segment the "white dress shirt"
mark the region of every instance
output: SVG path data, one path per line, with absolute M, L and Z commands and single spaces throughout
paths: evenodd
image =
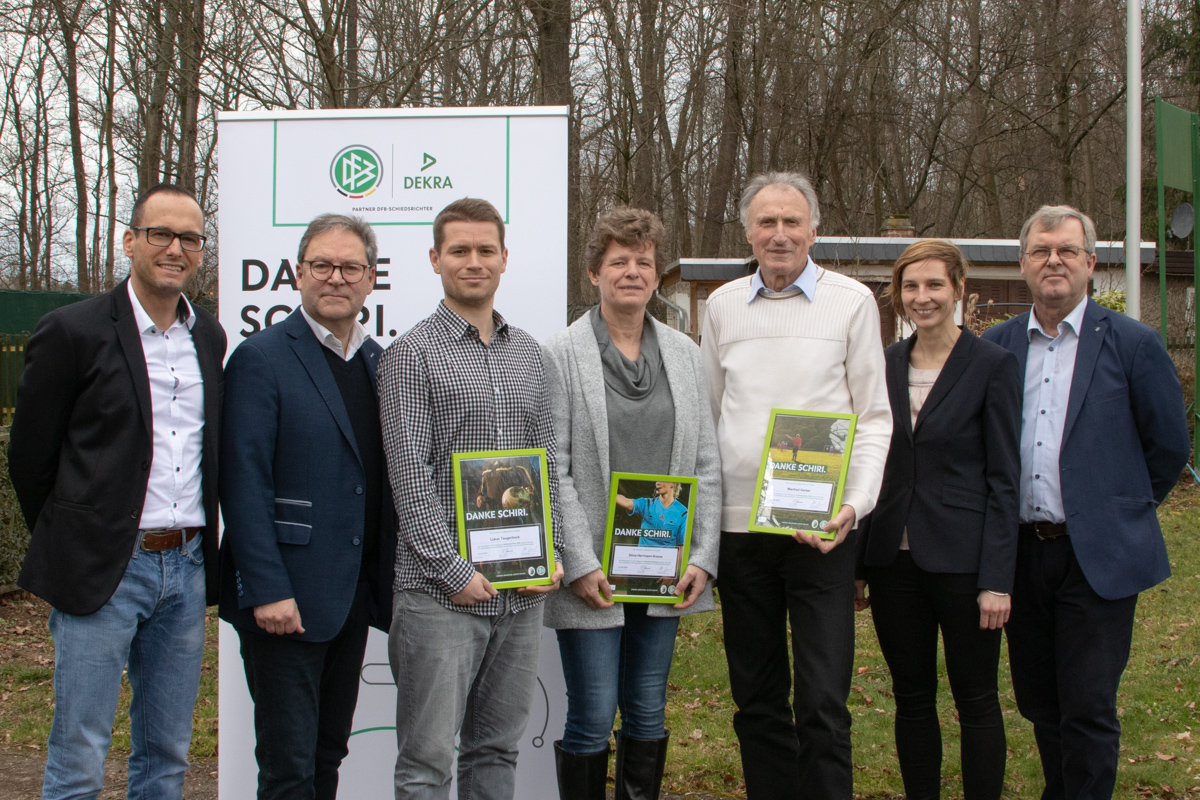
M 198 358 L 192 335 L 196 317 L 190 303 L 184 298 L 186 317 L 180 317 L 166 330 L 159 329 L 144 309 L 133 290 L 131 282 L 127 286 L 139 332 L 149 379 L 152 408 L 153 451 L 148 486 L 139 524 L 141 530 L 205 526 L 206 520 L 203 504 L 201 464 L 204 420 L 204 387 Z
M 316 337 L 321 344 L 347 361 L 353 358 L 368 336 L 366 330 L 362 324 L 355 320 L 347 346 L 344 350 L 338 337 L 318 322 L 301 306 L 300 310 L 305 320 Z
M 1061 493 L 1059 459 L 1081 327 L 1087 302 L 1086 296 L 1059 324 L 1054 336 L 1045 331 L 1031 309 L 1028 327 L 1029 344 L 1025 376 L 1020 453 L 1021 459 L 1020 522 L 1044 521 L 1057 523 L 1066 522 Z

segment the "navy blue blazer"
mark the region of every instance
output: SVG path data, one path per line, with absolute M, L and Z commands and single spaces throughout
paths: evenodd
M 890 346 L 885 352 L 887 385 L 893 418 L 893 433 L 878 504 L 861 527 L 860 544 L 866 566 L 885 567 L 895 561 L 906 526 L 914 562 L 925 571 L 943 573 L 978 573 L 978 588 L 1001 592 L 1011 592 L 1015 565 L 1019 500 L 1019 448 L 1021 381 L 1015 356 L 964 329 L 957 340 L 913 426 L 909 396 L 908 369 L 916 335 Z
M 219 482 L 223 519 L 220 617 L 246 631 L 261 632 L 252 615 L 254 607 L 290 598 L 296 599 L 305 633 L 289 635 L 305 641 L 328 641 L 340 631 L 351 608 L 360 575 L 365 507 L 363 488 L 365 475 L 347 410 L 320 344 L 298 309 L 283 322 L 253 335 L 236 348 L 226 365 L 222 439 L 223 459 Z M 390 623 L 396 523 L 388 480 L 384 473 L 377 574 L 372 579 L 371 625 L 386 631 Z M 373 381 L 382 346 L 369 339 L 361 346 Z
M 1069 534 L 1077 561 L 1092 588 L 1104 599 L 1126 598 L 1169 578 L 1171 568 L 1155 510 L 1178 480 L 1191 452 L 1181 388 L 1175 368 L 1157 332 L 1147 326 L 1088 300 L 1083 317 L 1059 459 L 1060 486 Z M 1029 311 L 988 330 L 984 336 L 1016 354 L 1024 377 L 1028 351 Z

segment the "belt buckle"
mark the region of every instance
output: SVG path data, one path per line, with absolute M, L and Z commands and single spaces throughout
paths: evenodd
M 1035 524 L 1035 534 L 1039 540 L 1046 541 L 1062 537 L 1067 533 L 1065 529 L 1065 523 L 1039 522 Z M 1047 534 L 1042 532 L 1043 527 L 1047 528 Z

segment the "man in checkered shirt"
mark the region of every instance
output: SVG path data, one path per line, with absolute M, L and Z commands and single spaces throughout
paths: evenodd
M 447 205 L 436 217 L 430 260 L 444 287 L 444 299 L 433 314 L 387 348 L 379 367 L 380 406 L 385 452 L 399 521 L 393 622 L 389 635 L 389 656 L 397 687 L 397 735 L 399 751 L 395 772 L 396 800 L 448 798 L 456 734 L 460 734 L 458 769 L 459 797 L 512 800 L 519 741 L 526 725 L 534 692 L 544 596 L 560 586 L 562 543 L 554 437 L 539 346 L 527 333 L 509 325 L 493 308 L 494 295 L 507 262 L 502 217 L 488 201 L 466 198 Z M 458 553 L 452 468 L 454 452 L 546 448 L 556 568 L 551 585 L 498 591 Z

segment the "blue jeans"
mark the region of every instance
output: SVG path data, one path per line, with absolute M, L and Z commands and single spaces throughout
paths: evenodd
M 105 605 L 89 616 L 76 616 L 53 609 L 48 623 L 55 643 L 55 712 L 49 737 L 42 800 L 96 798 L 103 787 L 105 758 L 109 748 L 123 670 L 127 665 L 132 694 L 130 709 L 131 751 L 128 766 L 128 800 L 166 800 L 181 798 L 201 669 L 204 641 L 205 579 L 200 535 L 183 548 L 159 553 L 139 551 L 131 559 L 117 590 Z
M 605 629 L 559 629 L 557 634 L 568 697 L 567 717 L 561 748 L 570 754 L 585 755 L 603 750 L 607 747 L 616 711 L 620 708 L 623 734 L 637 739 L 656 740 L 665 736 L 665 696 L 678 624 L 678 617 L 650 617 L 645 604 L 627 602 L 624 606 L 625 626 Z
M 426 593 L 402 589 L 394 594 L 393 619 L 389 634 L 389 658 L 397 689 L 397 731 L 398 753 L 395 771 L 395 797 L 399 800 L 444 800 L 448 798 L 455 747 L 455 733 L 459 733 L 458 792 L 459 800 L 513 800 L 519 742 L 527 724 L 537 678 L 537 667 L 543 612 L 541 605 L 516 614 L 507 609 L 498 616 L 482 616 L 446 609 Z

